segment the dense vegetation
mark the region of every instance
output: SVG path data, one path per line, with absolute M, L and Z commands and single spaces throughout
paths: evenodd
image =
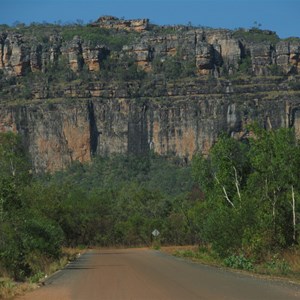
M 0 254 L 1 259 L 0 272 L 18 279 L 24 279 L 31 276 L 37 272 L 44 272 L 45 263 L 57 259 L 61 253 L 61 246 L 90 246 L 94 245 L 107 246 L 119 245 L 124 246 L 151 245 L 151 233 L 156 227 L 162 234 L 162 242 L 180 244 L 191 243 L 192 238 L 187 225 L 185 214 L 191 201 L 187 196 L 191 188 L 190 166 L 180 167 L 180 161 L 171 161 L 152 155 L 144 157 L 117 156 L 113 157 L 96 157 L 92 163 L 84 165 L 75 162 L 68 170 L 51 175 L 48 174 L 38 178 L 32 175 L 25 155 L 18 138 L 12 134 L 1 134 L 0 152 L 1 174 L 0 196 L 1 201 Z
M 46 215 L 42 215 L 40 209 L 31 205 L 31 199 L 26 196 L 31 185 L 32 178 L 28 161 L 19 141 L 18 137 L 12 134 L 0 134 L 0 223 L 0 253 L 1 273 L 12 276 L 17 279 L 22 279 L 36 272 L 40 271 L 45 260 L 50 260 L 57 259 L 60 254 L 63 237 L 63 232 L 59 225 Z
M 299 195 L 300 189 L 299 182 L 300 151 L 299 144 L 295 139 L 293 131 L 289 129 L 280 129 L 276 131 L 267 131 L 253 127 L 254 136 L 244 143 L 222 136 L 213 148 L 208 158 L 198 157 L 194 159 L 193 171 L 195 178 L 200 185 L 206 196 L 206 201 L 198 204 L 197 215 L 200 235 L 203 241 L 210 243 L 219 255 L 226 257 L 233 253 L 242 253 L 257 260 L 262 260 L 270 252 L 286 248 L 298 243 L 298 234 L 299 226 L 297 222 L 299 215 Z
M 276 131 L 266 131 L 254 126 L 250 129 L 253 134 L 246 140 L 240 142 L 221 134 L 208 157 L 195 156 L 191 166 L 182 164 L 180 159 L 159 157 L 153 154 L 138 157 L 119 155 L 112 157 L 97 157 L 89 164 L 74 163 L 68 170 L 36 177 L 31 172 L 27 157 L 17 136 L 10 134 L 0 134 L 0 232 L 0 273 L 19 279 L 24 279 L 44 270 L 45 264 L 58 258 L 61 254 L 61 246 L 121 246 L 152 245 L 151 233 L 155 228 L 160 231 L 160 243 L 165 244 L 198 244 L 211 248 L 217 256 L 225 260 L 230 265 L 241 263 L 258 262 L 264 260 L 272 253 L 278 253 L 298 243 L 300 205 L 299 201 L 300 193 L 300 148 L 291 129 L 280 129 Z

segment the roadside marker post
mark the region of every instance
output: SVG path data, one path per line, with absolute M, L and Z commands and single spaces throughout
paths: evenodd
M 160 232 L 156 229 L 155 228 L 152 232 L 152 236 L 155 238 L 153 238 L 152 247 L 153 249 L 158 250 L 160 247 L 160 239 L 159 241 L 158 237 L 160 234 Z

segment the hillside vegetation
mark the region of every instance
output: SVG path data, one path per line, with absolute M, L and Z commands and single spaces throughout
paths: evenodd
M 151 232 L 155 229 L 160 231 L 159 242 L 164 245 L 174 244 L 178 245 L 195 244 L 211 248 L 215 255 L 226 260 L 242 256 L 253 265 L 265 261 L 273 254 L 278 255 L 291 247 L 297 247 L 299 238 L 300 188 L 299 184 L 300 148 L 292 130 L 282 129 L 270 132 L 254 127 L 255 137 L 240 142 L 223 135 L 213 147 L 208 157 L 195 156 L 191 166 L 182 164 L 175 158 L 159 157 L 153 154 L 141 157 L 118 155 L 114 157 L 96 157 L 92 163 L 86 164 L 76 163 L 66 170 L 51 175 L 37 176 L 31 175 L 29 163 L 17 137 L 12 134 L 1 134 L 0 162 L 1 166 L 0 187 L 1 211 L 1 239 L 0 244 L 1 274 L 11 276 L 16 279 L 23 280 L 37 273 L 44 274 L 46 262 L 60 258 L 62 246 L 133 246 L 144 245 L 151 246 L 153 242 Z

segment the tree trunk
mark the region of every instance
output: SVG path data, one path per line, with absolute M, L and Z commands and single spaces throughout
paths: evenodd
M 0 201 L 0 221 L 2 222 L 4 218 L 4 200 L 1 196 Z
M 224 193 L 225 198 L 230 204 L 234 209 L 235 207 L 233 203 L 229 198 L 225 188 L 226 187 L 222 185 L 221 184 L 217 177 L 215 175 L 215 178 L 218 184 L 221 185 L 221 186 Z
M 292 204 L 293 220 L 293 241 L 296 242 L 296 220 L 295 205 L 295 197 L 293 185 L 292 186 Z
M 235 184 L 237 191 L 240 202 L 241 202 L 241 196 L 240 192 L 238 179 L 237 175 L 237 171 L 235 167 L 232 168 L 234 168 L 235 176 Z
M 274 189 L 273 191 L 273 195 L 272 208 L 273 224 L 274 236 L 276 236 L 276 201 L 277 203 L 276 193 Z

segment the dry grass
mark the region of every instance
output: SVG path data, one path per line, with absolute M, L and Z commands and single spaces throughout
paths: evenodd
M 162 252 L 172 255 L 174 255 L 175 252 L 176 254 L 176 251 L 198 251 L 199 247 L 194 245 L 187 245 L 183 246 L 162 246 L 161 249 Z
M 261 276 L 265 276 L 287 280 L 300 284 L 300 247 L 292 249 L 287 250 L 280 254 L 275 255 L 271 255 L 264 261 L 258 264 L 254 264 L 254 269 L 250 272 Z M 161 251 L 171 255 L 178 256 L 190 260 L 204 264 L 215 266 L 224 267 L 224 263 L 221 259 L 216 257 L 209 249 L 201 251 L 198 246 L 171 246 L 169 247 L 161 247 Z M 242 270 L 238 270 L 248 273 L 250 271 Z
M 0 278 L 0 299 L 10 299 L 18 295 L 21 295 L 34 289 L 39 286 L 37 284 L 33 284 L 25 282 L 26 283 L 17 283 L 8 278 Z
M 283 255 L 283 257 L 285 260 L 289 265 L 292 273 L 296 274 L 295 275 L 299 280 L 300 282 L 300 249 L 295 249 L 291 250 L 287 250 Z

